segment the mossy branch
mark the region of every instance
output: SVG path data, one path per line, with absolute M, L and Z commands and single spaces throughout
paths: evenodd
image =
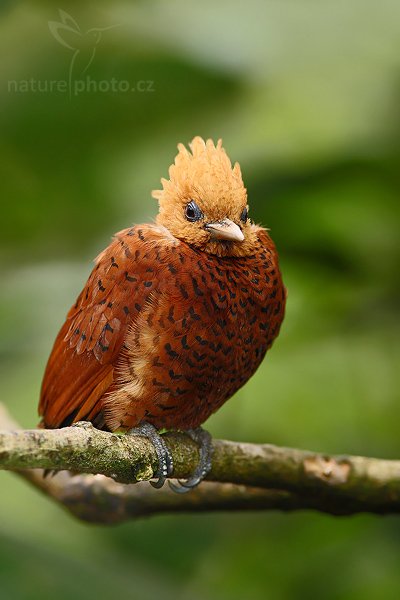
M 135 436 L 109 434 L 98 430 L 88 423 L 80 423 L 68 428 L 56 430 L 19 430 L 3 409 L 0 414 L 0 468 L 15 471 L 58 501 L 80 518 L 91 521 L 113 523 L 138 516 L 162 512 L 187 511 L 275 509 L 285 510 L 312 509 L 336 515 L 346 515 L 359 512 L 386 513 L 400 513 L 400 461 L 353 456 L 328 456 L 316 453 L 266 444 L 261 445 L 214 440 L 213 467 L 205 482 L 196 489 L 184 495 L 178 495 L 167 489 L 155 490 L 147 484 L 137 483 L 150 479 L 157 468 L 157 459 L 153 446 L 147 439 Z M 180 478 L 188 477 L 198 462 L 198 449 L 195 443 L 183 434 L 167 433 L 164 438 L 173 456 L 175 468 L 174 476 Z M 54 477 L 43 478 L 43 472 L 34 469 L 65 470 L 89 474 L 93 476 L 73 476 L 63 472 Z

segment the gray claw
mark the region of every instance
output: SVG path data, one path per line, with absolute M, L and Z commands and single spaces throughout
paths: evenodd
M 162 487 L 167 479 L 167 477 L 172 475 L 173 471 L 173 460 L 169 450 L 166 445 L 164 440 L 160 435 L 155 427 L 149 423 L 145 422 L 138 426 L 129 430 L 127 433 L 131 435 L 136 435 L 145 437 L 151 441 L 155 449 L 158 459 L 158 468 L 156 473 L 154 474 L 158 481 L 150 481 L 150 484 L 154 487 L 158 489 Z
M 173 491 L 177 493 L 186 493 L 198 485 L 205 477 L 211 469 L 212 463 L 212 457 L 213 451 L 211 435 L 200 427 L 194 430 L 189 430 L 185 432 L 194 441 L 200 446 L 200 458 L 199 463 L 191 477 L 186 480 L 178 480 L 176 484 L 170 481 L 168 483 Z

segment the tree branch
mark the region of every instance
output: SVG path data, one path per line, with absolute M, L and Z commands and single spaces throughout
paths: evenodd
M 0 469 L 13 470 L 60 503 L 80 519 L 105 523 L 115 523 L 130 518 L 164 512 L 273 509 L 285 510 L 313 509 L 336 515 L 346 515 L 358 512 L 389 513 L 400 513 L 400 461 L 352 456 L 330 456 L 266 444 L 258 445 L 214 440 L 213 467 L 205 482 L 196 489 L 184 495 L 175 494 L 167 488 L 156 490 L 144 483 L 130 484 L 150 479 L 157 467 L 157 459 L 153 446 L 147 439 L 135 436 L 111 434 L 97 430 L 89 422 L 58 430 L 19 430 L 3 409 L 0 414 Z M 174 477 L 184 478 L 190 475 L 198 460 L 198 448 L 185 434 L 168 434 L 164 436 L 173 456 L 175 468 Z M 74 476 L 66 472 L 44 479 L 43 473 L 37 468 L 63 470 L 95 474 Z

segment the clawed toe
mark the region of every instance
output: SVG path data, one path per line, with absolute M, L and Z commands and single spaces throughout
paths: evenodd
M 150 481 L 150 483 L 153 487 L 158 489 L 162 487 L 169 476 L 171 476 L 173 472 L 173 461 L 172 456 L 163 439 L 153 425 L 145 422 L 136 427 L 129 430 L 128 434 L 145 437 L 151 441 L 155 449 L 158 459 L 158 467 L 157 471 L 154 475 L 157 480 L 155 481 Z
M 185 431 L 200 447 L 200 458 L 199 463 L 191 477 L 186 480 L 178 480 L 176 483 L 169 481 L 169 485 L 172 490 L 177 493 L 186 493 L 198 485 L 206 476 L 211 469 L 212 463 L 212 457 L 213 451 L 211 434 L 201 428 L 196 428 L 198 429 Z
M 198 485 L 206 476 L 210 470 L 212 465 L 211 461 L 213 452 L 212 439 L 209 433 L 201 428 L 193 429 L 185 432 L 194 441 L 199 445 L 199 452 L 200 456 L 199 463 L 192 475 L 186 480 L 179 480 L 175 483 L 170 481 L 168 482 L 171 489 L 177 493 L 186 493 Z M 162 437 L 153 425 L 145 422 L 134 428 L 128 431 L 128 434 L 145 437 L 151 441 L 155 449 L 158 459 L 158 468 L 155 474 L 156 481 L 149 481 L 153 487 L 158 489 L 162 487 L 167 479 L 172 475 L 174 467 L 172 456 Z
M 204 477 L 198 476 L 193 476 L 187 480 L 177 480 L 177 483 L 170 481 L 168 483 L 170 487 L 174 492 L 183 494 L 189 491 L 195 487 L 201 482 Z
M 173 462 L 172 457 L 169 451 L 164 444 L 166 451 L 162 453 L 162 456 L 159 455 L 156 448 L 156 450 L 159 462 L 159 466 L 155 474 L 155 478 L 159 478 L 155 481 L 150 481 L 150 483 L 153 487 L 158 489 L 162 487 L 167 479 L 167 477 L 171 476 L 173 472 Z

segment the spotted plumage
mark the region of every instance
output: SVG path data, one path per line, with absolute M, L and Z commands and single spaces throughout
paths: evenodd
M 44 376 L 39 410 L 44 427 L 65 426 L 79 420 L 91 420 L 97 427 L 112 430 L 128 430 L 144 422 L 159 428 L 188 430 L 197 428 L 251 377 L 279 332 L 284 313 L 285 293 L 280 274 L 276 249 L 266 230 L 251 223 L 247 215 L 247 197 L 238 164 L 232 166 L 221 145 L 195 138 L 191 145 L 191 153 L 181 145 L 168 179 L 163 181 L 163 190 L 152 193 L 159 200 L 160 211 L 155 224 L 138 225 L 119 232 L 108 247 L 98 256 L 94 269 L 56 339 Z

